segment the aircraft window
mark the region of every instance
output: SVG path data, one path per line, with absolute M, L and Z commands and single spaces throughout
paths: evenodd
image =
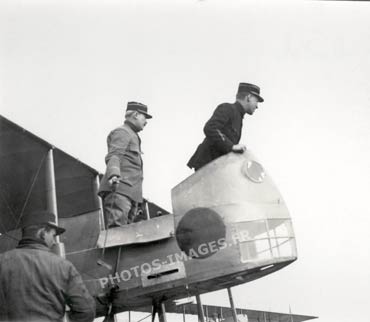
M 273 255 L 275 258 L 284 257 L 296 256 L 296 254 L 294 245 L 293 240 L 295 239 L 289 238 L 279 238 L 273 239 L 275 238 L 271 239 L 271 240 Z
M 295 257 L 297 256 L 294 238 L 273 238 L 269 239 L 264 239 L 252 241 L 244 242 L 239 244 L 240 247 L 241 259 L 242 262 L 254 261 L 277 259 L 284 257 Z
M 245 242 L 240 244 L 241 262 L 253 261 L 271 259 L 272 255 L 270 248 L 269 243 L 267 239 L 263 239 L 265 240 L 260 240 Z
M 294 234 L 291 221 L 290 219 L 270 219 L 268 220 L 268 224 L 270 231 L 271 238 L 272 237 L 276 237 L 274 238 L 281 237 L 294 237 Z
M 270 219 L 266 220 L 259 220 L 247 222 L 239 222 L 237 226 L 237 230 L 239 235 L 244 236 L 248 235 L 248 239 L 252 239 L 253 240 L 270 238 L 289 237 L 294 237 L 294 234 L 291 221 L 290 219 Z
M 244 164 L 242 168 L 242 171 L 244 175 L 252 181 L 256 183 L 262 183 L 265 177 L 265 172 L 261 164 L 257 162 L 252 160 L 247 160 Z
M 248 236 L 248 239 L 261 239 L 268 238 L 268 236 L 266 226 L 266 221 L 264 220 L 255 220 L 257 221 L 243 222 L 238 223 L 237 228 L 238 234 L 241 236 Z
M 269 242 L 267 239 L 263 239 L 265 240 L 259 240 L 255 241 L 256 248 L 258 255 L 258 257 L 259 259 L 270 258 L 272 254 Z
M 243 242 L 245 243 L 241 243 L 240 246 L 241 257 L 242 262 L 246 261 L 255 260 L 259 257 L 258 256 L 255 242 Z
M 265 260 L 284 257 L 296 257 L 295 239 L 290 219 L 271 219 L 267 220 L 261 220 L 239 223 L 237 229 L 239 235 L 243 237 L 239 240 L 239 244 L 242 262 Z M 248 230 L 248 234 L 244 232 Z

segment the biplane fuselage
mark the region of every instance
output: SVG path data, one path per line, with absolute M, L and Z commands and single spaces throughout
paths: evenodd
M 118 228 L 100 231 L 97 241 L 98 248 L 67 253 L 67 256 L 83 274 L 84 279 L 91 293 L 98 297 L 108 293 L 112 286 L 116 287 L 113 303 L 114 313 L 152 304 L 156 301 L 163 301 L 176 299 L 212 291 L 245 283 L 271 273 L 287 265 L 297 258 L 295 239 L 288 210 L 280 194 L 262 167 L 248 151 L 244 155 L 230 154 L 220 158 L 195 173 L 177 186 L 172 191 L 173 214 L 168 214 Z M 104 314 L 107 307 L 98 301 L 98 315 Z M 106 265 L 100 266 L 95 263 L 101 259 Z
M 8 120 L 0 115 L 0 177 L 1 187 L 0 210 L 0 252 L 15 248 L 21 236 L 19 222 L 24 212 L 48 209 L 58 215 L 59 224 L 68 230 L 60 238 L 65 245 L 67 258 L 72 261 L 80 272 L 90 292 L 97 300 L 97 316 L 104 315 L 111 302 L 114 313 L 234 286 L 262 277 L 287 265 L 297 258 L 295 239 L 288 210 L 281 195 L 269 176 L 249 151 L 242 154 L 231 153 L 217 159 L 205 166 L 172 189 L 172 213 L 156 216 L 150 213 L 150 219 L 118 228 L 104 230 L 104 221 L 101 209 L 101 202 L 97 196 L 99 173 L 71 156 Z

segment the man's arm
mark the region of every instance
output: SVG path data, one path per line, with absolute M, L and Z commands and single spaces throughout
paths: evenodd
M 204 132 L 207 138 L 223 153 L 227 153 L 232 151 L 233 143 L 221 130 L 226 126 L 230 119 L 231 107 L 227 104 L 222 104 L 217 107 L 212 116 L 207 122 L 204 127 Z
M 120 177 L 120 155 L 124 154 L 126 150 L 130 140 L 130 136 L 126 130 L 122 128 L 119 128 L 112 131 L 109 137 L 108 142 L 108 153 L 106 159 L 107 168 L 106 170 L 107 178 L 110 179 L 114 177 L 117 179 Z
M 94 320 L 95 316 L 95 302 L 93 298 L 89 293 L 80 275 L 72 264 L 68 263 L 69 276 L 67 288 L 64 295 L 65 297 L 66 304 L 70 307 L 70 311 L 68 312 L 68 316 L 71 322 L 90 322 Z

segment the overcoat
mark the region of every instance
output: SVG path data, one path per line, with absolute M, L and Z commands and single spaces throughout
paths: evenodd
M 106 171 L 100 183 L 99 193 L 103 198 L 106 193 L 112 192 L 112 187 L 108 181 L 112 176 L 120 176 L 120 181 L 116 188 L 116 192 L 126 196 L 136 202 L 142 202 L 143 163 L 141 155 L 141 141 L 134 127 L 130 123 L 126 122 L 123 125 L 110 132 L 107 139 L 108 153 L 105 158 L 106 164 Z
M 95 303 L 85 286 L 80 275 L 72 263 L 52 253 L 43 241 L 33 238 L 27 238 L 21 240 L 17 248 L 0 255 L 0 321 L 31 322 L 62 322 L 66 303 L 70 308 L 69 318 L 71 322 L 90 322 L 94 320 L 95 312 Z
M 234 145 L 239 143 L 241 136 L 243 119 L 245 112 L 242 106 L 238 101 L 233 104 L 229 103 L 223 103 L 216 108 L 212 116 L 205 125 L 203 130 L 206 137 L 203 142 L 199 145 L 197 149 L 187 164 L 191 168 L 197 170 L 206 164 L 219 157 L 230 152 L 233 146 Z

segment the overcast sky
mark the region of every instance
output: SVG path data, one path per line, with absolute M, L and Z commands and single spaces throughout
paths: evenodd
M 238 307 L 287 312 L 290 304 L 293 313 L 321 316 L 319 320 L 328 322 L 367 321 L 370 289 L 370 213 L 369 209 L 370 177 L 370 2 L 299 1 L 283 2 L 216 0 L 138 1 L 1 1 L 0 6 L 0 114 L 32 132 L 101 172 L 105 172 L 106 137 L 110 130 L 121 124 L 127 101 L 136 100 L 148 105 L 153 118 L 141 134 L 145 173 L 144 196 L 171 211 L 170 190 L 193 172 L 184 165 L 203 138 L 202 127 L 218 104 L 233 101 L 240 81 L 258 84 L 265 101 L 252 117 L 245 116 L 242 140 L 261 162 L 272 177 L 284 197 L 292 216 L 298 247 L 298 261 L 284 269 L 262 279 L 234 288 L 234 301 Z M 204 304 L 228 305 L 226 290 L 202 296 Z

